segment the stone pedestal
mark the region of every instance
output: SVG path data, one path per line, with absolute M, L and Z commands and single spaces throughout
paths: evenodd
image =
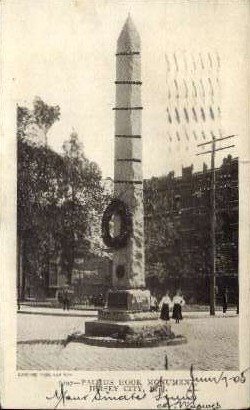
M 172 335 L 170 325 L 159 319 L 159 312 L 150 312 L 150 293 L 148 290 L 134 289 L 129 290 L 124 290 L 110 291 L 108 295 L 108 307 L 98 312 L 98 320 L 87 322 L 85 324 L 85 335 L 88 336 L 109 337 L 120 340 L 139 339 L 144 338 L 151 339 L 168 338 Z
M 146 320 L 136 320 L 134 319 L 126 321 L 117 321 L 101 320 L 86 322 L 85 327 L 85 335 L 88 336 L 110 337 L 116 339 L 127 340 L 131 337 L 138 338 L 158 339 L 160 337 L 165 338 L 171 336 L 171 330 L 170 326 L 165 323 L 157 318 L 154 318 Z
M 150 307 L 150 293 L 148 290 L 136 289 L 131 289 L 127 290 L 121 290 L 109 291 L 108 296 L 108 309 L 121 309 L 131 311 L 149 311 Z

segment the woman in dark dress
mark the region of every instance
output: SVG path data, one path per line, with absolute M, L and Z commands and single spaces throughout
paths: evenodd
M 161 319 L 166 321 L 170 320 L 169 311 L 172 303 L 170 298 L 167 292 L 166 294 L 161 300 L 160 304 L 161 312 L 160 317 Z
M 179 323 L 180 320 L 182 320 L 182 306 L 184 306 L 185 302 L 183 297 L 182 296 L 180 291 L 177 291 L 177 292 L 173 299 L 173 319 L 175 319 L 176 323 Z

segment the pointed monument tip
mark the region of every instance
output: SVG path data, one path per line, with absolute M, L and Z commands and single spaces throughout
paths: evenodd
M 126 28 L 128 30 L 132 30 L 133 32 L 133 30 L 137 31 L 130 12 L 128 12 L 128 14 L 127 18 L 123 27 L 123 29 Z
M 138 33 L 134 23 L 129 12 L 126 20 L 119 37 L 118 39 L 117 46 L 117 50 L 118 52 L 127 51 L 139 51 L 140 49 L 140 37 Z
M 129 23 L 133 23 L 132 16 L 131 18 L 131 14 L 129 11 L 128 14 L 125 24 L 129 22 Z

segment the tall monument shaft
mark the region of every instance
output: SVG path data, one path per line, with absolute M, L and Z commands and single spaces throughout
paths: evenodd
M 96 343 L 101 343 L 102 337 L 104 344 L 107 336 L 107 343 L 115 339 L 115 346 L 127 344 L 133 346 L 143 346 L 147 341 L 157 343 L 168 338 L 172 335 L 170 326 L 164 321 L 159 320 L 158 313 L 150 311 L 150 292 L 145 287 L 144 256 L 144 223 L 143 200 L 142 150 L 141 121 L 142 110 L 141 101 L 141 72 L 140 38 L 129 15 L 117 41 L 116 64 L 116 93 L 115 122 L 114 197 L 104 213 L 102 223 L 102 232 L 104 243 L 113 250 L 113 288 L 107 294 L 107 306 L 98 312 L 98 320 L 85 322 L 85 339 L 93 341 L 97 335 Z M 110 223 L 113 217 L 114 229 L 111 236 Z
M 116 60 L 116 94 L 115 119 L 115 147 L 114 170 L 114 196 L 125 203 L 131 215 L 131 234 L 125 247 L 115 250 L 113 256 L 113 286 L 118 289 L 136 289 L 145 287 L 144 260 L 144 225 L 143 198 L 142 152 L 141 119 L 142 114 L 141 97 L 141 56 L 140 37 L 129 15 L 117 41 Z M 115 232 L 119 232 L 119 219 L 115 218 Z

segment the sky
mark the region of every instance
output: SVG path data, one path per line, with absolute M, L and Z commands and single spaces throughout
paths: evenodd
M 141 37 L 142 51 L 142 104 L 144 108 L 142 125 L 143 147 L 143 162 L 144 178 L 163 175 L 173 170 L 179 175 L 182 167 L 194 163 L 194 170 L 199 170 L 204 160 L 209 164 L 209 156 L 196 157 L 197 149 L 196 142 L 170 142 L 167 137 L 168 125 L 166 119 L 166 53 L 183 52 L 218 52 L 221 59 L 221 93 L 222 127 L 224 135 L 236 134 L 234 149 L 218 152 L 216 165 L 220 164 L 223 155 L 230 153 L 235 157 L 244 151 L 244 141 L 247 131 L 247 112 L 246 95 L 247 77 L 246 70 L 247 48 L 247 20 L 249 5 L 247 1 L 157 1 L 65 0 L 9 0 L 4 7 L 5 38 L 4 59 L 5 74 L 10 83 L 11 97 L 13 101 L 30 107 L 35 96 L 41 97 L 46 103 L 59 105 L 61 110 L 61 120 L 54 124 L 48 135 L 49 145 L 60 153 L 63 142 L 68 139 L 73 127 L 83 144 L 86 156 L 99 164 L 104 177 L 113 176 L 114 149 L 114 112 L 112 108 L 115 104 L 115 62 L 116 42 L 129 11 Z

